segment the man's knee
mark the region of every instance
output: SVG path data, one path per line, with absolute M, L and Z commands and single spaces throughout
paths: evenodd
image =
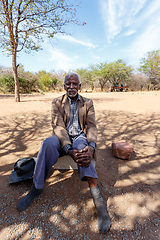
M 57 148 L 57 150 L 60 146 L 59 139 L 54 135 L 51 137 L 47 138 L 42 142 L 42 146 L 45 148 L 52 147 L 53 148 Z
M 75 148 L 79 150 L 83 149 L 84 147 L 88 145 L 87 142 L 87 141 L 86 137 L 82 136 L 78 137 L 73 143 L 73 148 Z
M 46 147 L 52 144 L 53 144 L 51 139 L 50 138 L 46 138 L 42 143 L 42 145 Z

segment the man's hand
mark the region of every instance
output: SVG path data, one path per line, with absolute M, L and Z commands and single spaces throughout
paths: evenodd
M 79 165 L 77 166 L 85 167 L 83 166 L 88 167 L 90 166 L 92 157 L 93 157 L 94 149 L 92 146 L 86 146 L 84 149 L 80 150 L 73 149 L 69 149 L 68 154 L 68 155 L 72 157 L 74 161 Z

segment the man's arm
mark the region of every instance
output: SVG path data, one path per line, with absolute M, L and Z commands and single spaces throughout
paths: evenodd
M 53 133 L 56 134 L 56 135 L 60 141 L 62 146 L 62 149 L 65 145 L 70 144 L 71 146 L 71 142 L 66 129 L 65 123 L 63 117 L 61 102 L 59 98 L 55 99 L 52 102 L 51 116 L 52 122 Z
M 86 123 L 86 131 L 87 141 L 89 144 L 90 146 L 90 142 L 93 142 L 95 145 L 97 141 L 97 130 L 95 116 L 95 111 L 94 107 L 93 102 L 91 99 L 88 104 L 87 102 L 87 108 Z

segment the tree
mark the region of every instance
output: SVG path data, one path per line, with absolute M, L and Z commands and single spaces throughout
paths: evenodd
M 104 88 L 106 83 L 108 82 L 106 81 L 109 81 L 111 76 L 110 73 L 109 65 L 106 61 L 105 63 L 95 64 L 97 65 L 92 65 L 91 68 L 93 72 L 97 77 L 101 88 L 101 90 L 102 92 Z
M 80 68 L 82 69 L 77 69 L 76 72 L 80 77 L 81 81 L 82 87 L 86 86 L 90 86 L 93 91 L 94 88 L 95 76 L 91 70 L 86 68 Z
M 125 62 L 124 63 L 121 59 L 114 62 L 108 63 L 107 62 L 98 64 L 92 67 L 93 73 L 94 71 L 97 76 L 99 81 L 99 83 L 101 87 L 101 90 L 102 92 L 105 86 L 108 81 L 114 85 L 118 85 L 127 81 L 129 81 L 131 74 L 133 70 L 131 66 L 127 66 Z
M 136 89 L 136 91 L 140 90 L 142 91 L 144 89 L 148 89 L 149 85 L 148 84 L 148 77 L 145 75 L 141 73 L 134 73 L 131 77 L 131 82 L 130 80 L 129 86 L 130 90 L 135 91 Z
M 124 61 L 120 59 L 121 60 L 114 61 L 116 62 L 111 62 L 109 65 L 110 73 L 111 79 L 110 77 L 110 82 L 114 85 L 118 85 L 122 83 L 127 82 L 130 80 L 131 72 L 132 74 L 133 68 L 131 66 L 127 66 L 125 62 Z
M 22 93 L 30 93 L 33 91 L 39 90 L 38 89 L 38 82 L 37 77 L 34 73 L 30 72 L 25 72 L 24 69 L 23 65 L 20 64 L 18 68 L 19 89 L 19 92 Z M 15 86 L 14 81 L 13 73 L 11 68 L 7 68 L 3 67 L 1 71 L 0 69 L 0 84 L 1 88 L 0 91 L 2 91 L 4 93 L 9 93 L 7 92 L 14 93 Z
M 47 72 L 43 70 L 44 71 L 39 71 L 38 73 L 38 77 L 41 88 L 44 91 L 53 89 L 55 90 L 56 85 L 58 81 L 58 78 L 57 78 L 50 73 L 47 73 Z
M 55 84 L 55 89 L 56 89 L 61 92 L 62 90 L 63 92 L 64 86 L 64 80 L 65 76 L 67 73 L 63 70 L 57 70 L 59 71 L 52 70 L 51 73 L 53 76 L 53 77 L 57 79 L 56 86 Z
M 139 70 L 143 73 L 146 74 L 150 81 L 150 83 L 154 85 L 154 87 L 158 84 L 160 83 L 160 50 L 155 50 L 157 51 L 147 52 L 146 57 L 144 57 L 141 61 Z
M 20 51 L 25 50 L 25 52 L 30 53 L 31 50 L 37 51 L 41 48 L 41 44 L 44 40 L 45 36 L 52 38 L 58 33 L 65 33 L 64 29 L 63 27 L 69 23 L 73 23 L 80 24 L 75 18 L 76 14 L 76 6 L 79 5 L 72 4 L 68 4 L 66 0 L 8 0 L 0 0 L 0 37 L 1 41 L 0 45 L 8 54 L 12 55 L 12 66 L 15 84 L 15 100 L 20 102 L 19 87 L 18 72 L 17 55 Z

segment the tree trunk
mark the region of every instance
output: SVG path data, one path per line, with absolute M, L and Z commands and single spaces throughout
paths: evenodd
M 19 86 L 19 82 L 17 70 L 16 57 L 16 52 L 13 52 L 12 55 L 12 67 L 13 73 L 15 84 L 15 100 L 16 102 L 20 102 Z
M 104 84 L 100 84 L 101 90 L 101 92 L 103 92 L 104 86 Z
M 94 89 L 94 84 L 91 84 L 91 88 L 93 92 Z

